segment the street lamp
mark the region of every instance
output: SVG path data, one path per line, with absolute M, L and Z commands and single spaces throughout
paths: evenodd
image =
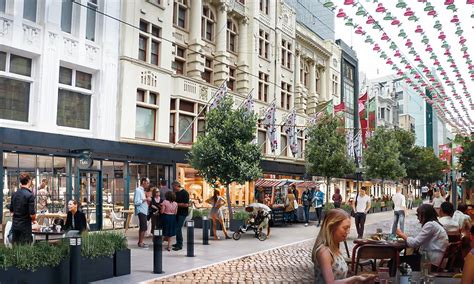
M 451 152 L 450 161 L 450 166 L 451 186 L 451 193 L 452 203 L 455 209 L 457 208 L 457 197 L 456 182 L 454 164 L 454 139 L 447 138 L 450 143 Z

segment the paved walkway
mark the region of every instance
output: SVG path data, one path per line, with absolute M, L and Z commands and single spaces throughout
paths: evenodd
M 314 241 L 313 239 L 297 243 L 247 256 L 179 274 L 170 277 L 166 277 L 147 282 L 148 283 L 247 283 L 309 283 L 314 282 L 313 265 L 310 257 Z M 391 230 L 393 211 L 389 212 L 369 215 L 365 231 L 365 235 L 369 235 L 375 233 L 377 228 L 381 228 L 385 233 Z M 406 220 L 406 232 L 413 237 L 421 230 L 413 210 Z M 350 251 L 354 245 L 352 241 L 356 234 L 354 226 L 351 227 L 351 238 L 347 241 Z
M 312 266 L 309 253 L 319 229 L 314 225 L 306 227 L 302 224 L 297 224 L 279 228 L 272 228 L 271 236 L 265 241 L 259 241 L 253 237 L 251 233 L 244 234 L 239 241 L 229 240 L 210 241 L 210 245 L 202 245 L 202 229 L 195 229 L 195 257 L 186 257 L 186 249 L 176 252 L 163 251 L 163 266 L 164 274 L 152 274 L 153 256 L 153 249 L 141 249 L 137 247 L 137 230 L 130 230 L 127 234 L 130 247 L 132 251 L 132 274 L 97 282 L 95 283 L 135 283 L 157 279 L 161 281 L 177 281 L 177 277 L 198 280 L 192 277 L 201 277 L 204 282 L 214 280 L 219 283 L 224 281 L 224 277 L 238 273 L 229 269 L 235 266 L 242 270 L 252 267 L 249 271 L 253 271 L 252 277 L 262 274 L 270 276 L 275 275 L 274 281 L 278 283 L 276 276 L 286 276 L 285 280 L 295 276 L 294 282 L 306 282 L 307 277 L 312 277 Z M 376 232 L 376 228 L 382 228 L 384 232 L 389 232 L 393 218 L 393 211 L 371 214 L 367 216 L 365 235 Z M 417 233 L 411 229 L 420 227 L 416 223 L 416 219 L 413 210 L 407 221 L 408 234 Z M 350 247 L 356 234 L 354 224 L 353 225 L 348 243 Z M 237 277 L 243 277 L 241 281 L 246 281 L 248 274 L 242 274 Z M 210 279 L 218 274 L 222 278 Z M 152 241 L 150 237 L 147 241 L 150 245 Z M 194 269 L 198 275 L 191 274 Z M 260 262 L 261 266 L 255 265 Z M 203 279 L 208 276 L 207 280 Z

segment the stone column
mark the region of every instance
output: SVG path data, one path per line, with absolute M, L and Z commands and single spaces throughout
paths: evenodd
M 305 113 L 306 105 L 306 95 L 303 90 L 301 80 L 301 76 L 300 72 L 301 66 L 301 56 L 300 51 L 296 50 L 295 65 L 295 96 L 296 94 L 295 101 L 295 107 L 298 113 Z
M 214 68 L 214 81 L 216 85 L 220 85 L 224 80 L 228 78 L 229 70 L 228 64 L 227 41 L 227 7 L 225 3 L 221 3 L 217 10 L 217 15 L 216 38 L 216 52 Z
M 248 61 L 249 50 L 251 50 L 251 47 L 249 47 L 248 40 L 249 34 L 248 30 L 249 24 L 249 19 L 246 17 L 241 20 L 239 24 L 238 47 L 238 60 L 237 81 L 237 92 L 247 94 L 250 90 L 249 91 L 250 86 L 250 82 L 248 73 L 249 71 L 249 59 Z
M 202 0 L 193 0 L 192 2 L 191 11 L 189 19 L 190 25 L 189 27 L 190 31 L 189 45 L 187 63 L 187 76 L 197 79 L 201 79 L 201 74 L 204 70 L 204 59 L 199 52 L 203 45 L 201 38 L 201 29 L 202 7 Z
M 322 100 L 327 101 L 333 99 L 330 97 L 330 93 L 328 89 L 328 86 L 330 86 L 328 80 L 330 80 L 327 73 L 328 73 L 326 68 L 321 68 L 319 69 L 320 73 L 321 91 L 320 96 L 320 100 Z
M 318 95 L 316 92 L 316 69 L 315 62 L 310 63 L 309 83 L 309 94 L 307 110 L 307 114 L 310 115 L 314 114 L 316 112 L 316 108 L 318 101 Z

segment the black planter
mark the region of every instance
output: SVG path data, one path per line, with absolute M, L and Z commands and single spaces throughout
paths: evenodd
M 194 222 L 194 227 L 197 228 L 202 228 L 203 226 L 203 222 L 202 217 L 193 217 L 192 219 Z
M 92 259 L 81 257 L 81 283 L 87 283 L 114 277 L 114 257 L 100 257 Z
M 114 276 L 118 276 L 127 275 L 131 273 L 131 250 L 129 249 L 123 249 L 125 250 L 116 251 L 114 255 Z
M 234 232 L 237 232 L 238 231 L 240 227 L 245 225 L 245 221 L 243 220 L 230 220 L 230 225 L 229 229 Z
M 67 258 L 62 261 L 58 266 L 54 267 L 42 267 L 35 271 L 26 271 L 20 270 L 14 267 L 10 268 L 7 270 L 0 270 L 0 283 L 9 283 L 13 284 L 20 283 L 52 283 L 54 284 L 69 283 L 69 259 Z

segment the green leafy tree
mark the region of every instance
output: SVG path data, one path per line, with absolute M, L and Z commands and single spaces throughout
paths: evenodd
M 375 132 L 373 136 L 368 139 L 367 143 L 368 147 L 364 152 L 364 162 L 366 169 L 366 173 L 369 178 L 377 178 L 382 179 L 382 192 L 385 193 L 384 186 L 384 181 L 388 179 L 396 180 L 407 175 L 404 167 L 400 160 L 400 152 L 399 154 L 400 145 L 392 131 L 388 131 L 383 128 L 378 128 Z
M 459 159 L 461 172 L 465 179 L 468 186 L 471 187 L 474 185 L 474 140 L 468 139 L 470 138 L 465 138 L 462 142 L 463 151 L 461 154 Z
M 390 130 L 399 144 L 399 158 L 400 162 L 406 170 L 406 176 L 404 177 L 406 180 L 415 179 L 413 174 L 416 169 L 416 162 L 413 156 L 413 150 L 415 141 L 415 137 L 414 133 L 405 130 L 400 128 L 396 129 Z M 407 183 L 407 191 L 408 189 L 408 181 Z
M 407 168 L 407 172 L 409 170 L 411 171 L 410 175 L 415 179 L 419 180 L 423 183 L 431 183 L 443 178 L 443 170 L 447 168 L 447 163 L 438 158 L 434 152 L 435 151 L 431 148 L 422 147 L 418 146 L 414 146 L 412 150 L 412 162 L 413 168 Z
M 206 116 L 206 124 L 205 135 L 199 136 L 188 155 L 188 159 L 191 166 L 214 187 L 221 185 L 226 186 L 226 197 L 228 204 L 230 218 L 233 219 L 230 198 L 229 186 L 233 181 L 242 184 L 247 181 L 251 181 L 263 175 L 260 166 L 262 155 L 258 145 L 252 143 L 256 132 L 257 118 L 255 114 L 251 115 L 240 109 L 233 109 L 233 100 L 226 96 L 219 106 L 209 111 Z
M 307 164 L 307 173 L 318 176 L 322 176 L 326 178 L 326 183 L 328 190 L 330 187 L 330 182 L 332 177 L 342 177 L 346 174 L 355 173 L 355 168 L 354 161 L 346 155 L 346 142 L 344 134 L 340 131 L 337 130 L 338 126 L 338 119 L 330 116 L 324 116 L 317 124 L 310 127 L 308 133 L 308 141 L 306 145 L 305 157 Z M 326 195 L 326 204 L 329 200 L 329 189 Z

